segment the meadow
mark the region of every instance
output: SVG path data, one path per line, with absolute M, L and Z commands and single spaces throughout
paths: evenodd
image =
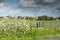
M 36 20 L 30 20 L 16 19 L 4 19 L 6 20 L 1 20 L 0 23 L 0 40 L 40 40 L 50 38 L 60 38 L 60 27 L 53 27 L 49 26 L 43 27 L 36 27 Z M 49 21 L 47 21 L 41 21 L 43 22 L 46 24 L 46 25 L 49 24 L 44 22 L 48 22 Z M 60 21 L 58 21 L 58 25 L 60 22 Z M 50 22 L 52 22 L 51 20 Z M 56 23 L 57 23 L 57 22 L 56 21 Z

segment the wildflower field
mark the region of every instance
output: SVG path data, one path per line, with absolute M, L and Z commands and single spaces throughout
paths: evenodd
M 14 19 L 8 19 L 0 21 L 0 40 L 40 40 L 48 38 L 60 38 L 60 27 L 49 27 L 51 26 L 47 27 L 38 27 L 38 28 L 34 25 L 36 21 L 34 20 L 30 21 L 32 20 L 28 20 Z

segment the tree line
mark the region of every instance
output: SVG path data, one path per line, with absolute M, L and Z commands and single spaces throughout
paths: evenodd
M 9 15 L 10 16 L 6 16 L 6 19 L 7 18 L 10 19 L 16 19 L 14 18 L 21 19 L 31 20 L 35 20 L 33 19 L 38 20 L 56 20 L 56 19 L 60 20 L 60 16 L 55 18 L 50 16 L 45 15 L 41 16 L 36 17 L 38 18 L 26 16 L 24 17 L 21 16 L 13 17 Z M 0 20 L 1 19 L 5 18 L 5 17 L 4 17 L 0 16 Z

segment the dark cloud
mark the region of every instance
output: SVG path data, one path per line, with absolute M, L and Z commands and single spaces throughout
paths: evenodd
M 51 5 L 59 2 L 60 0 L 20 0 L 20 6 L 23 7 L 42 7 L 46 5 Z
M 0 3 L 4 2 L 6 0 L 0 0 Z
M 57 1 L 55 0 L 44 0 L 41 2 L 46 3 L 53 3 Z
M 57 7 L 56 9 L 59 13 L 60 11 L 60 7 Z

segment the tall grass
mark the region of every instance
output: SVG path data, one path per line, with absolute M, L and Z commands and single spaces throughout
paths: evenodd
M 34 25 L 36 21 L 35 20 L 29 21 L 31 20 L 27 20 L 15 19 L 8 19 L 0 21 L 0 40 L 40 40 L 46 38 L 60 38 L 60 27 L 58 28 L 59 27 L 55 28 L 45 27 L 40 27 L 38 28 L 34 26 Z

